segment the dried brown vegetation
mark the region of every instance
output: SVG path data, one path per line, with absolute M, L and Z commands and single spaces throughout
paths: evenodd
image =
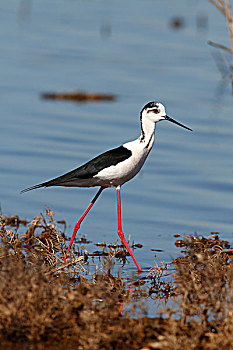
M 230 39 L 231 47 L 228 47 L 222 44 L 211 41 L 208 42 L 210 45 L 215 47 L 226 52 L 230 52 L 233 59 L 233 24 L 232 9 L 230 4 L 230 0 L 209 0 L 210 3 L 214 5 L 214 6 L 225 18 L 227 23 Z M 224 81 L 226 82 L 230 79 L 232 87 L 232 97 L 233 95 L 233 68 L 232 59 L 229 63 L 229 68 L 227 63 L 227 65 L 226 66 L 225 59 L 221 56 L 223 55 L 219 54 L 214 56 L 215 61 Z
M 41 96 L 43 99 L 64 100 L 69 100 L 81 103 L 86 102 L 108 101 L 114 101 L 117 97 L 111 94 L 95 93 L 90 93 L 78 90 L 79 91 L 61 92 L 54 92 L 42 93 Z
M 208 239 L 201 236 L 178 237 L 183 250 L 183 256 L 173 261 L 175 270 L 173 283 L 166 281 L 164 275 L 168 268 L 166 264 L 159 262 L 149 272 L 147 277 L 135 277 L 129 283 L 117 276 L 112 276 L 111 269 L 112 259 L 116 259 L 116 250 L 112 256 L 111 249 L 108 256 L 102 258 L 102 262 L 92 275 L 87 271 L 81 248 L 78 258 L 74 253 L 65 266 L 61 265 L 65 249 L 65 235 L 55 222 L 51 211 L 47 209 L 45 214 L 35 218 L 29 225 L 25 233 L 19 233 L 20 229 L 18 225 L 10 226 L 15 220 L 1 217 L 0 237 L 1 241 L 0 250 L 0 349 L 16 348 L 16 344 L 23 344 L 23 349 L 44 348 L 54 348 L 101 349 L 220 349 L 231 349 L 233 333 L 233 312 L 232 307 L 233 275 L 230 255 L 232 251 L 226 241 L 220 240 L 218 235 L 214 234 Z M 172 297 L 177 306 L 162 311 L 154 318 L 142 317 L 145 306 L 142 301 L 150 297 L 158 301 Z
M 231 48 L 225 47 L 224 45 L 220 45 L 215 43 L 211 43 L 213 44 L 217 47 L 228 52 L 231 52 L 233 57 L 233 22 L 230 4 L 230 0 L 209 0 L 209 2 L 213 4 L 218 10 L 219 12 L 223 14 L 226 19 L 228 27 L 230 38 L 231 44 Z
M 183 241 L 185 249 L 185 257 L 174 260 L 175 270 L 174 278 L 177 288 L 176 290 L 179 296 L 178 301 L 180 316 L 180 325 L 183 327 L 193 327 L 191 334 L 190 345 L 186 344 L 187 348 L 194 344 L 194 348 L 207 349 L 233 349 L 233 277 L 232 260 L 230 256 L 231 251 L 228 242 L 220 239 L 218 233 L 212 233 L 212 236 L 208 239 L 201 236 L 187 236 Z

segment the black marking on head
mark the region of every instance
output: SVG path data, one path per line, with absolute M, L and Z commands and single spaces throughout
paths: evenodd
M 118 147 L 103 153 L 99 155 L 85 164 L 65 174 L 51 180 L 29 188 L 22 191 L 23 192 L 42 187 L 59 186 L 69 186 L 69 183 L 78 182 L 79 179 L 87 179 L 91 178 L 96 175 L 102 170 L 111 166 L 114 166 L 123 161 L 127 159 L 132 155 L 131 151 L 123 146 Z
M 158 104 L 160 103 L 156 102 L 152 101 L 154 102 L 150 102 L 145 105 L 141 111 L 140 114 L 141 131 L 141 135 L 140 142 L 143 142 L 145 138 L 145 133 L 143 129 L 142 122 L 142 114 L 144 110 L 149 109 L 154 109 L 155 114 L 156 113 L 158 113 L 161 111 L 158 108 Z
M 146 104 L 142 110 L 142 111 L 146 109 L 158 108 L 158 104 L 160 103 L 156 102 L 152 101 L 154 102 L 150 102 Z
M 150 110 L 152 111 L 156 114 L 160 113 L 162 111 L 158 108 L 154 108 Z

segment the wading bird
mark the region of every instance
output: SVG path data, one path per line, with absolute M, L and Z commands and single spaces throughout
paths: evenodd
M 22 192 L 26 192 L 37 188 L 55 186 L 78 187 L 88 187 L 99 186 L 100 188 L 92 200 L 89 205 L 75 225 L 73 232 L 64 260 L 65 261 L 81 223 L 104 189 L 110 187 L 116 187 L 117 197 L 118 234 L 122 242 L 128 251 L 137 267 L 138 271 L 142 271 L 124 236 L 122 229 L 121 216 L 121 201 L 120 190 L 122 185 L 126 182 L 130 180 L 139 172 L 150 152 L 154 143 L 156 123 L 163 120 L 169 121 L 191 131 L 191 129 L 169 117 L 166 113 L 165 108 L 160 102 L 150 102 L 145 105 L 140 114 L 141 130 L 141 135 L 135 140 L 124 144 L 116 148 L 107 151 L 99 155 L 85 164 L 65 174 L 48 181 L 42 183 L 23 190 Z

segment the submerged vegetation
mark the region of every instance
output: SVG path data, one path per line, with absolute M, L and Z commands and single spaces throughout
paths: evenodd
M 45 213 L 37 217 L 29 224 L 17 217 L 1 217 L 0 236 L 1 241 L 0 254 L 0 349 L 19 348 L 23 344 L 24 349 L 46 347 L 88 349 L 216 349 L 231 349 L 233 341 L 233 290 L 232 251 L 228 243 L 220 239 L 218 233 L 213 233 L 209 239 L 199 236 L 180 236 L 176 244 L 182 247 L 182 256 L 172 261 L 174 273 L 168 281 L 165 276 L 168 272 L 168 266 L 162 262 L 155 263 L 146 277 L 137 276 L 129 281 L 124 280 L 118 275 L 112 273 L 112 266 L 122 248 L 118 246 L 110 250 L 100 258 L 94 272 L 89 273 L 86 253 L 80 245 L 78 255 L 73 251 L 69 260 L 64 266 L 62 262 L 66 248 L 65 234 L 61 228 L 65 222 L 55 222 L 51 210 L 46 209 Z M 153 318 L 147 318 L 147 307 L 145 301 L 148 297 L 165 307 Z M 165 306 L 169 299 L 170 308 Z M 122 260 L 123 252 L 119 255 Z
M 42 93 L 41 96 L 43 99 L 62 100 L 69 100 L 74 101 L 80 103 L 88 102 L 105 101 L 112 101 L 116 100 L 116 96 L 112 95 L 114 94 L 93 93 L 77 90 L 78 91 L 74 91 L 66 92 L 67 91 L 61 92 L 50 92 Z

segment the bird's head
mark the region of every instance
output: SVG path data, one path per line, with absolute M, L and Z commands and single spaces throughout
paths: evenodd
M 141 112 L 141 116 L 143 119 L 143 117 L 147 118 L 153 122 L 156 123 L 163 120 L 167 120 L 180 126 L 191 131 L 193 130 L 184 125 L 178 122 L 167 115 L 166 112 L 165 108 L 162 103 L 156 102 L 148 102 L 144 107 Z

